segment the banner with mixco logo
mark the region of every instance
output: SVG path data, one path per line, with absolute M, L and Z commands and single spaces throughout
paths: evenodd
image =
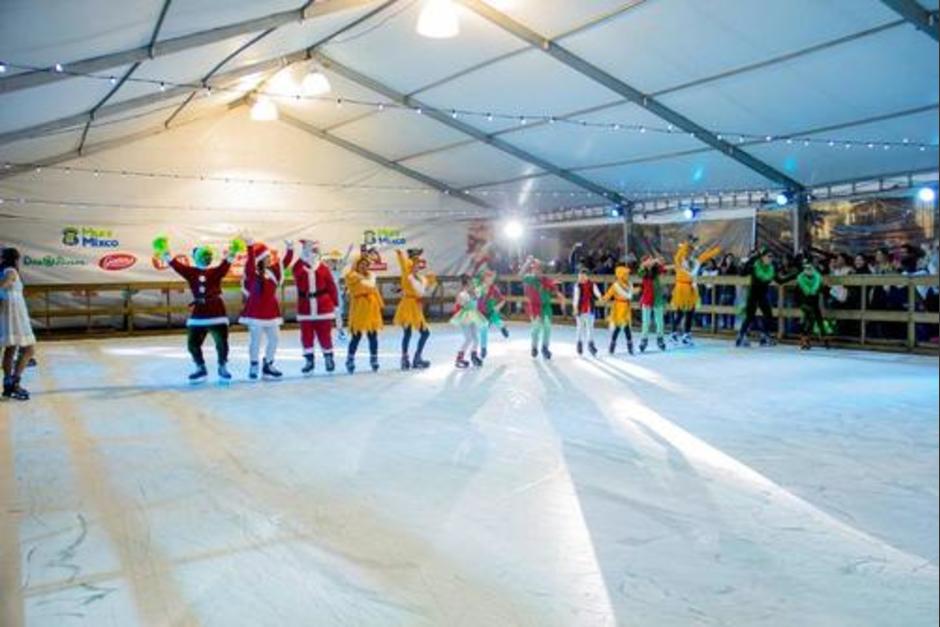
M 378 250 L 380 259 L 373 264 L 374 271 L 396 275 L 398 271 L 393 252 L 395 248 L 423 248 L 432 267 L 440 274 L 458 273 L 470 266 L 467 251 L 467 227 L 452 223 L 388 224 L 364 224 L 308 221 L 264 223 L 257 220 L 221 223 L 216 220 L 167 224 L 108 220 L 68 221 L 49 219 L 6 217 L 0 235 L 0 246 L 14 246 L 20 250 L 23 275 L 27 284 L 104 283 L 175 280 L 175 276 L 163 262 L 152 257 L 152 241 L 158 235 L 168 235 L 173 255 L 187 261 L 195 246 L 210 246 L 219 260 L 234 236 L 245 234 L 264 242 L 278 253 L 283 251 L 285 240 L 310 239 L 320 241 L 322 251 L 345 255 L 350 248 L 355 255 L 363 245 Z M 236 261 L 232 276 L 240 276 L 244 258 Z

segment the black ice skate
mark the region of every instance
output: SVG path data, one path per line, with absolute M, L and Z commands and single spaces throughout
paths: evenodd
M 469 368 L 470 364 L 465 358 L 464 353 L 460 352 L 462 353 L 458 353 L 455 362 L 455 367 L 462 370 Z
M 609 353 L 612 357 L 615 354 L 616 350 L 616 340 L 612 339 L 609 345 Z
M 537 347 L 533 346 L 531 350 L 531 354 L 532 358 L 537 358 L 539 355 L 539 351 Z
M 476 352 L 471 352 L 471 363 L 476 367 L 482 367 L 484 364 L 483 360 L 479 356 Z
M 332 353 L 328 353 L 324 355 L 325 365 L 326 372 L 330 373 L 334 372 L 336 367 L 334 357 Z
M 403 354 L 401 358 L 401 371 L 407 371 L 411 370 L 412 366 L 409 356 L 407 354 Z
M 509 330 L 505 327 L 500 327 L 500 331 L 504 339 L 508 339 L 510 336 Z
M 430 361 L 425 360 L 421 354 L 416 354 L 412 362 L 413 369 L 420 370 L 428 369 L 431 365 Z
M 356 369 L 355 362 L 355 358 L 352 356 L 348 356 L 345 363 L 346 369 L 349 374 L 354 374 Z
M 578 356 L 583 355 L 583 343 L 579 340 L 576 345 L 576 349 Z
M 628 349 L 628 353 L 632 356 L 634 355 L 634 348 L 633 343 L 632 341 L 628 341 L 627 345 Z
M 226 381 L 231 380 L 232 376 L 228 369 L 226 363 L 220 363 L 217 368 L 217 373 L 219 378 Z
M 196 370 L 188 376 L 189 381 L 194 383 L 199 382 L 205 380 L 208 376 L 208 372 L 204 364 L 196 364 Z
M 736 340 L 736 347 L 742 348 L 746 348 L 750 347 L 750 341 L 748 337 L 743 334 L 739 334 Z
M 682 336 L 681 342 L 683 346 L 690 347 L 694 346 L 694 342 L 691 335 L 687 333 Z
M 2 397 L 20 401 L 26 401 L 30 399 L 30 395 L 28 391 L 20 386 L 20 377 L 4 377 L 3 393 Z
M 776 341 L 768 334 L 765 333 L 761 335 L 760 342 L 760 346 L 765 347 L 772 347 L 776 345 Z
M 302 369 L 302 374 L 308 374 L 312 373 L 315 369 L 315 358 L 313 354 L 304 355 L 305 360 L 305 364 Z
M 251 362 L 249 372 L 249 378 L 253 380 L 258 379 L 259 375 L 259 366 L 258 362 Z
M 590 353 L 593 357 L 596 357 L 598 353 L 598 350 L 594 342 L 589 342 L 588 347 L 588 349 Z
M 278 379 L 283 376 L 282 372 L 276 369 L 273 363 L 264 359 L 262 367 L 262 373 L 264 377 L 269 378 Z
M 481 348 L 480 357 L 485 360 L 488 356 L 488 350 L 486 347 L 482 347 L 484 348 Z
M 666 345 L 665 341 L 663 337 L 658 337 L 657 340 L 657 345 L 660 351 L 666 351 Z
M 648 339 L 644 338 L 640 340 L 639 349 L 641 353 L 645 353 L 646 350 L 648 346 Z
M 547 360 L 551 360 L 553 355 L 548 346 L 547 345 L 543 345 L 541 350 L 541 354 L 544 359 Z
M 373 372 L 379 372 L 379 359 L 377 355 L 372 355 L 370 358 L 370 365 Z

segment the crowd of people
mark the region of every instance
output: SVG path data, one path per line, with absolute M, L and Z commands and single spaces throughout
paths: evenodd
M 637 301 L 641 315 L 638 351 L 647 352 L 652 336 L 661 352 L 669 345 L 694 346 L 692 336 L 701 303 L 735 307 L 735 314 L 721 313 L 716 328 L 736 331 L 736 346 L 749 347 L 751 329 L 758 331 L 761 346 L 773 345 L 774 307 L 778 291 L 770 286 L 793 283 L 794 302 L 803 314 L 799 329 L 801 349 L 810 349 L 815 336 L 828 348 L 833 329 L 823 312 L 827 309 L 860 308 L 863 293 L 867 309 L 903 309 L 909 306 L 907 286 L 879 285 L 867 288 L 827 284 L 826 276 L 875 275 L 937 275 L 938 245 L 877 250 L 871 255 L 852 255 L 812 248 L 798 254 L 777 255 L 767 247 L 756 248 L 743 258 L 723 252 L 718 245 L 702 246 L 694 235 L 683 241 L 670 261 L 655 253 L 617 263 L 613 251 L 574 251 L 567 263 L 576 265 L 573 285 L 557 278 L 568 269 L 527 256 L 517 267 L 506 267 L 504 257 L 489 253 L 474 257 L 473 271 L 461 277 L 450 322 L 461 330 L 462 342 L 453 361 L 456 369 L 481 368 L 488 356 L 489 331 L 496 328 L 505 339 L 510 336 L 501 314 L 508 300 L 496 284 L 500 271 L 520 275 L 533 358 L 552 359 L 552 330 L 556 315 L 570 311 L 576 322 L 576 352 L 598 356 L 594 323 L 605 311 L 610 332 L 608 354 L 616 354 L 621 336 L 628 354 L 634 355 L 633 310 Z M 355 374 L 359 347 L 366 340 L 371 371 L 379 371 L 379 336 L 384 327 L 384 301 L 374 268 L 379 259 L 376 249 L 323 253 L 317 241 L 301 240 L 298 249 L 288 240 L 281 254 L 248 237 L 234 240 L 216 265 L 212 249 L 197 246 L 186 261 L 172 253 L 167 237 L 154 240 L 154 255 L 185 279 L 192 297 L 187 324 L 187 346 L 195 367 L 188 380 L 199 383 L 209 377 L 202 346 L 210 335 L 215 345 L 219 379 L 232 379 L 228 366 L 230 321 L 221 286 L 238 254 L 247 257 L 241 283 L 243 306 L 237 321 L 248 329 L 249 380 L 282 378 L 275 363 L 283 320 L 278 294 L 289 268 L 297 290 L 297 316 L 306 376 L 315 371 L 318 346 L 328 373 L 335 372 L 334 337 L 348 340 L 345 371 Z M 19 251 L 5 247 L 0 254 L 0 344 L 3 348 L 3 399 L 29 400 L 29 394 L 20 381 L 33 356 L 35 343 L 19 270 Z M 431 334 L 424 303 L 438 282 L 421 249 L 396 250 L 400 273 L 400 297 L 393 321 L 401 330 L 401 370 L 423 370 L 431 366 L 424 353 Z M 918 308 L 937 312 L 938 286 L 917 287 Z M 746 284 L 706 286 L 698 279 L 711 276 L 745 276 Z M 893 323 L 882 323 L 869 334 L 891 337 Z M 604 290 L 590 277 L 607 274 L 615 277 Z M 673 275 L 671 294 L 662 279 Z M 667 311 L 671 319 L 671 333 L 666 324 Z

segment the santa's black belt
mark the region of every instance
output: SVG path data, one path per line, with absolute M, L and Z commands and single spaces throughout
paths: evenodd
M 300 291 L 298 293 L 298 297 L 302 299 L 306 299 L 317 298 L 325 295 L 328 293 L 327 290 L 318 290 L 312 293 L 308 292 Z
M 211 301 L 220 301 L 222 297 L 218 296 L 209 296 L 205 297 L 195 297 L 191 305 L 207 305 Z

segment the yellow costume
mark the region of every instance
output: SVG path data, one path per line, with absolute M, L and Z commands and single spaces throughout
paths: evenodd
M 681 311 L 691 311 L 697 309 L 699 302 L 699 295 L 694 279 L 700 265 L 717 256 L 721 253 L 720 247 L 715 246 L 705 251 L 691 262 L 689 258 L 692 252 L 692 245 L 684 241 L 679 247 L 674 258 L 674 264 L 676 276 L 676 283 L 672 294 L 671 305 L 673 309 Z
M 401 273 L 401 281 L 402 299 L 397 308 L 394 319 L 394 324 L 403 327 L 410 327 L 416 330 L 422 330 L 428 328 L 424 313 L 423 299 L 429 294 L 436 284 L 436 276 L 430 273 L 425 276 L 420 276 L 414 273 L 415 261 L 407 256 L 401 250 L 396 251 Z
M 614 302 L 609 312 L 608 319 L 611 328 L 621 328 L 632 324 L 632 307 L 633 289 L 629 281 L 630 270 L 626 267 L 620 266 L 615 271 L 617 280 L 610 287 L 602 299 L 605 302 Z
M 349 329 L 353 334 L 380 331 L 383 327 L 383 314 L 384 302 L 378 289 L 375 276 L 370 272 L 364 275 L 355 270 L 355 263 L 352 269 L 348 270 L 345 276 L 347 289 L 350 297 L 349 318 Z

